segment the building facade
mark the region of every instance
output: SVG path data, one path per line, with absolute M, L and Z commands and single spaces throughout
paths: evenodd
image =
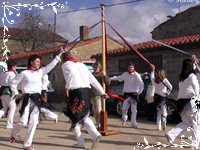
M 187 9 L 187 10 L 177 14 L 174 16 L 170 16 L 168 20 L 159 25 L 151 32 L 152 34 L 152 39 L 156 39 L 156 40 L 172 38 L 182 36 L 199 34 L 200 32 L 200 5 L 198 5 Z

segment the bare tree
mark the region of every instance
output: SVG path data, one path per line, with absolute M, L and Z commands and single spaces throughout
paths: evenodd
M 48 23 L 47 18 L 43 15 L 37 10 L 34 10 L 30 11 L 24 11 L 22 12 L 18 21 L 18 26 L 21 30 L 21 33 L 18 40 L 20 41 L 25 49 L 26 50 L 36 50 L 36 49 L 45 47 L 45 46 L 53 44 L 55 39 L 55 34 L 51 31 L 53 31 L 53 26 L 52 26 Z

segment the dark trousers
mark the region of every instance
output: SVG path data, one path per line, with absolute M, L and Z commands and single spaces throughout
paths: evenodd
M 147 103 L 146 108 L 147 112 L 146 110 L 147 116 L 147 120 L 150 121 L 155 121 L 156 114 L 156 110 L 154 102 L 150 103 Z

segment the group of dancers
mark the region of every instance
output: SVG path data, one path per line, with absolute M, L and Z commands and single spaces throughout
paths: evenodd
M 175 145 L 174 140 L 180 135 L 189 128 L 191 128 L 192 134 L 191 142 L 187 146 L 198 149 L 200 140 L 200 113 L 199 109 L 200 99 L 199 95 L 200 89 L 199 87 L 200 83 L 200 63 L 194 54 L 191 58 L 185 59 L 183 60 L 181 72 L 179 76 L 179 88 L 177 100 L 177 108 L 179 113 L 181 117 L 181 122 L 179 123 L 173 128 L 165 134 L 167 140 L 171 146 Z M 131 63 L 128 66 L 128 71 L 119 76 L 111 77 L 110 80 L 124 81 L 123 91 L 125 95 L 126 99 L 123 103 L 122 112 L 122 124 L 125 125 L 128 117 L 127 113 L 129 108 L 131 107 L 131 126 L 134 128 L 138 128 L 136 119 L 137 113 L 137 106 L 138 96 L 142 93 L 144 86 L 141 76 L 135 70 L 135 65 Z M 152 71 L 150 76 L 151 82 L 150 86 L 152 90 L 148 91 L 150 96 L 145 97 L 151 99 L 153 95 L 153 98 L 155 108 L 156 106 L 157 115 L 156 119 L 157 129 L 165 131 L 166 130 L 167 116 L 167 100 L 169 95 L 172 91 L 172 86 L 168 79 L 166 78 L 165 73 L 163 69 L 156 68 L 153 64 L 150 64 Z
M 122 124 L 126 125 L 128 117 L 127 113 L 130 106 L 131 108 L 131 127 L 138 128 L 137 119 L 137 105 L 138 97 L 142 92 L 144 88 L 144 84 L 140 75 L 135 69 L 135 65 L 131 62 L 128 66 L 128 71 L 119 76 L 115 76 L 110 78 L 103 72 L 102 72 L 100 63 L 96 63 L 93 65 L 95 72 L 92 74 L 84 64 L 77 61 L 70 52 L 69 53 L 65 47 L 49 64 L 44 67 L 41 67 L 41 57 L 37 55 L 32 55 L 28 60 L 27 69 L 18 74 L 16 71 L 16 63 L 13 61 L 7 61 L 8 70 L 0 75 L 0 80 L 1 88 L 0 90 L 1 100 L 3 107 L 0 111 L 0 118 L 6 113 L 9 107 L 6 128 L 11 128 L 10 142 L 15 143 L 18 134 L 23 127 L 27 125 L 27 130 L 25 134 L 23 145 L 24 150 L 34 150 L 32 143 L 37 126 L 40 112 L 41 112 L 53 119 L 56 123 L 58 120 L 58 116 L 46 108 L 44 104 L 46 101 L 47 96 L 46 92 L 49 81 L 47 79 L 47 75 L 62 59 L 62 70 L 65 82 L 65 90 L 66 94 L 67 108 L 64 112 L 65 115 L 70 118 L 71 125 L 70 129 L 75 135 L 77 143 L 73 147 L 85 149 L 85 142 L 81 132 L 81 127 L 83 126 L 91 137 L 93 142 L 92 141 L 91 149 L 95 148 L 101 139 L 101 135 L 99 131 L 100 125 L 101 97 L 108 98 L 108 96 L 101 85 L 102 81 L 108 85 L 114 80 L 120 81 L 124 81 L 123 91 L 126 99 L 123 103 L 122 112 Z M 170 145 L 173 145 L 176 138 L 189 127 L 191 127 L 193 132 L 191 142 L 191 147 L 195 148 L 199 148 L 200 130 L 199 112 L 196 106 L 196 100 L 192 97 L 197 96 L 198 98 L 200 92 L 198 78 L 196 71 L 200 68 L 199 62 L 194 58 L 183 60 L 182 69 L 179 78 L 179 91 L 177 100 L 178 108 L 182 121 L 169 131 L 165 135 Z M 151 82 L 155 87 L 154 101 L 157 111 L 157 126 L 158 130 L 166 130 L 167 116 L 167 108 L 166 104 L 168 96 L 172 90 L 172 86 L 166 77 L 163 69 L 158 69 L 151 63 Z M 18 122 L 13 126 L 13 119 L 16 108 L 16 100 L 20 101 L 20 117 Z M 93 105 L 94 114 L 97 126 L 96 126 L 89 116 L 91 102 Z
M 73 147 L 80 148 L 85 148 L 85 143 L 81 133 L 81 126 L 82 124 L 89 134 L 90 134 L 93 141 L 91 148 L 94 149 L 101 138 L 101 135 L 95 126 L 93 122 L 89 117 L 91 92 L 89 91 L 92 85 L 96 90 L 102 97 L 107 98 L 107 95 L 100 84 L 84 64 L 80 63 L 72 56 L 70 52 L 66 52 L 66 49 L 63 49 L 49 64 L 42 68 L 40 63 L 41 57 L 37 55 L 33 55 L 28 59 L 27 70 L 22 71 L 21 73 L 17 74 L 16 69 L 16 63 L 12 61 L 7 62 L 8 66 L 8 70 L 1 74 L 0 80 L 1 86 L 1 99 L 3 107 L 0 112 L 1 117 L 6 113 L 9 107 L 7 119 L 7 128 L 11 128 L 10 142 L 13 143 L 15 142 L 18 134 L 23 127 L 27 125 L 27 130 L 25 134 L 23 145 L 24 150 L 34 150 L 32 143 L 38 122 L 38 118 L 40 113 L 41 112 L 48 116 L 57 122 L 58 118 L 56 114 L 45 108 L 44 104 L 47 96 L 45 92 L 48 81 L 45 76 L 61 61 L 61 55 L 63 60 L 62 69 L 63 73 L 66 83 L 65 87 L 67 103 L 67 110 L 63 113 L 70 118 L 71 124 L 71 130 L 74 132 L 77 142 Z M 13 119 L 16 106 L 15 100 L 19 100 L 21 104 L 19 109 L 20 115 L 19 121 L 13 126 Z M 21 91 L 19 93 L 19 86 Z

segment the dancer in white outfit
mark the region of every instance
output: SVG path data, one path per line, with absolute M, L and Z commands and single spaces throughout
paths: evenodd
M 0 74 L 5 72 L 6 70 L 7 72 L 7 63 L 3 61 L 0 61 Z M 1 100 L 0 101 L 0 109 L 2 109 L 3 108 Z
M 33 138 L 38 122 L 39 112 L 41 105 L 40 96 L 42 88 L 42 77 L 53 69 L 60 60 L 60 57 L 62 53 L 59 54 L 59 55 L 55 57 L 53 61 L 51 63 L 44 67 L 40 68 L 40 62 L 41 58 L 37 55 L 31 55 L 28 61 L 28 66 L 27 70 L 22 71 L 16 78 L 11 81 L 11 83 L 10 87 L 12 92 L 15 97 L 20 99 L 24 97 L 23 99 L 22 106 L 20 110 L 20 118 L 18 123 L 16 124 L 11 132 L 11 136 L 10 141 L 11 143 L 15 142 L 17 135 L 24 126 L 28 125 L 26 134 L 25 134 L 23 146 L 24 146 L 24 150 L 33 150 L 32 145 L 31 147 Z M 17 87 L 20 83 L 21 85 L 22 94 L 19 94 Z
M 155 88 L 154 103 L 156 107 L 157 111 L 157 129 L 161 131 L 166 129 L 167 117 L 167 101 L 168 97 L 167 97 L 170 93 L 172 89 L 172 86 L 168 80 L 165 76 L 165 71 L 162 69 L 156 69 L 155 71 L 155 67 L 152 63 L 151 68 L 152 66 L 151 79 L 153 84 Z
M 104 91 L 100 84 L 91 73 L 86 66 L 82 63 L 77 62 L 77 60 L 72 56 L 73 55 L 69 52 L 63 54 L 63 62 L 62 69 L 63 73 L 66 83 L 65 87 L 66 91 L 67 99 L 67 111 L 63 113 L 65 113 L 65 115 L 69 117 L 72 123 L 71 128 L 76 136 L 77 144 L 74 145 L 74 147 L 81 148 L 85 148 L 85 143 L 81 133 L 81 128 L 80 124 L 82 124 L 92 138 L 93 142 L 91 149 L 95 148 L 101 137 L 101 135 L 97 130 L 93 122 L 89 117 L 90 108 L 91 92 L 91 85 L 98 91 L 101 96 L 107 97 L 107 95 Z
M 8 71 L 5 72 L 0 75 L 0 84 L 1 86 L 0 91 L 1 99 L 3 107 L 4 108 L 0 110 L 0 118 L 2 118 L 2 117 L 7 111 L 9 108 L 7 119 L 7 123 L 6 128 L 10 128 L 9 129 L 13 128 L 13 120 L 16 108 L 15 98 L 13 96 L 12 98 L 12 93 L 10 89 L 10 83 L 13 78 L 17 75 L 16 68 L 16 62 L 12 61 L 8 61 L 7 63 L 8 67 Z
M 196 74 L 199 85 L 200 87 L 200 60 L 194 55 L 193 54 L 193 59 L 195 63 L 195 66 L 194 66 L 196 69 L 197 74 Z M 197 119 L 198 123 L 197 125 L 198 125 L 197 129 L 198 127 L 198 132 L 196 133 L 199 133 L 198 136 L 199 143 L 200 141 L 200 108 L 199 108 L 198 109 L 198 113 L 197 111 L 198 115 L 198 121 Z M 199 95 L 198 104 L 199 106 L 200 107 L 200 97 Z
M 166 134 L 167 139 L 169 143 L 169 144 L 173 144 L 173 143 L 176 138 L 190 127 L 192 128 L 192 137 L 190 146 L 194 148 L 198 148 L 199 144 L 199 140 L 198 138 L 199 134 L 197 128 L 198 128 L 198 124 L 197 120 L 198 116 L 197 109 L 194 105 L 192 97 L 196 95 L 199 95 L 199 86 L 198 82 L 197 77 L 195 74 L 195 72 L 193 66 L 193 61 L 190 59 L 185 59 L 183 62 L 182 66 L 182 70 L 180 75 L 179 86 L 178 98 L 177 104 L 178 110 L 180 114 L 182 120 L 183 121 L 178 124 L 172 129 L 168 132 Z
M 130 106 L 131 106 L 131 113 L 132 111 L 131 118 L 131 125 L 133 128 L 137 128 L 137 123 L 136 119 L 137 113 L 137 102 L 138 96 L 142 93 L 144 86 L 144 84 L 140 75 L 140 74 L 135 71 L 135 65 L 132 63 L 131 62 L 128 66 L 128 72 L 126 72 L 119 76 L 115 76 L 110 78 L 111 82 L 113 80 L 121 81 L 120 82 L 124 81 L 124 84 L 123 91 L 126 98 L 127 99 L 123 102 L 122 113 L 122 124 L 125 125 L 128 118 L 128 117 L 127 113 Z

